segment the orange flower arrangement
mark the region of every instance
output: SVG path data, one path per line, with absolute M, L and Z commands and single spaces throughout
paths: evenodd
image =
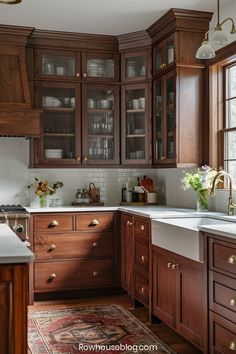
M 63 187 L 63 183 L 59 181 L 58 181 L 51 186 L 49 184 L 47 180 L 48 179 L 43 179 L 39 180 L 39 179 L 35 177 L 35 181 L 29 185 L 28 184 L 28 188 L 34 188 L 34 193 L 39 197 L 40 201 L 40 205 L 41 207 L 46 205 L 46 196 L 54 194 L 58 188 L 62 188 Z

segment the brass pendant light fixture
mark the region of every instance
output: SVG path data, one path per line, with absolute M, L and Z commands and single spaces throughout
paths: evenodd
M 231 29 L 230 34 L 235 34 L 236 32 L 234 21 L 233 19 L 229 17 L 220 22 L 220 10 L 219 1 L 221 0 L 217 0 L 217 23 L 214 29 L 211 29 L 206 32 L 202 44 L 197 51 L 196 56 L 196 58 L 201 59 L 208 59 L 212 58 L 216 56 L 215 51 L 216 50 L 226 45 L 228 41 L 227 35 L 222 31 L 222 25 L 228 21 L 230 21 L 232 26 Z M 213 31 L 212 35 L 209 40 L 209 33 L 212 32 Z
M 0 0 L 0 5 L 1 3 L 4 4 L 10 4 L 8 5 L 18 4 L 22 2 L 22 0 Z

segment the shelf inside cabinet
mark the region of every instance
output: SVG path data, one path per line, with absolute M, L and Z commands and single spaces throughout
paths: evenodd
M 112 109 L 90 109 L 89 108 L 88 113 L 112 113 L 115 111 Z
M 44 133 L 44 136 L 55 137 L 74 137 L 75 135 L 75 133 Z
M 114 137 L 114 135 L 100 134 L 89 134 L 88 137 L 91 138 L 106 138 L 113 139 Z
M 145 113 L 145 109 L 129 109 L 125 111 L 127 112 L 125 113 Z
M 125 136 L 128 138 L 140 138 L 145 137 L 145 134 L 129 134 Z
M 43 107 L 43 110 L 46 112 L 55 112 L 60 113 L 58 112 L 65 113 L 71 113 L 75 112 L 75 108 L 67 108 L 59 107 L 53 108 L 47 107 Z

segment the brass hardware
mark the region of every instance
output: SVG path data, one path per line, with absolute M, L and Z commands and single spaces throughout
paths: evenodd
M 172 267 L 172 263 L 170 262 L 169 261 L 167 265 L 169 269 L 170 268 Z
M 229 346 L 229 349 L 233 351 L 236 351 L 236 341 L 232 341 Z
M 143 294 L 145 290 L 142 286 L 141 291 Z
M 130 225 L 130 221 L 127 221 L 126 225 L 129 226 Z
M 91 226 L 95 226 L 99 225 L 99 221 L 95 219 L 93 220 L 92 220 L 90 224 Z
M 88 161 L 88 157 L 86 155 L 83 159 L 83 161 Z
M 163 63 L 163 67 L 162 65 L 163 68 L 166 67 L 166 63 Z
M 56 220 L 52 220 L 49 224 L 50 227 L 58 226 L 59 224 L 60 223 Z
M 132 226 L 133 224 L 131 221 L 129 225 Z
M 83 77 L 86 78 L 87 76 L 87 74 L 85 73 L 83 73 Z
M 48 247 L 48 252 L 53 251 L 55 248 L 56 250 L 56 245 L 53 244 Z
M 98 274 L 98 272 L 96 271 L 95 272 L 94 270 L 93 275 L 95 278 Z
M 56 274 L 52 273 L 49 277 L 48 281 L 52 281 L 56 278 Z
M 80 156 L 77 156 L 76 159 L 78 161 L 82 160 L 81 159 Z
M 95 242 L 91 245 L 94 247 L 97 247 L 98 244 Z
M 140 228 L 141 231 L 144 231 L 145 228 L 144 225 L 141 225 Z
M 80 73 L 76 73 L 76 76 L 79 77 L 80 77 Z
M 144 264 L 145 260 L 145 257 L 143 256 L 141 256 L 141 260 Z
M 160 160 L 162 160 L 162 161 L 166 159 L 166 157 L 165 156 L 161 156 Z
M 235 306 L 236 304 L 236 298 L 231 298 L 229 302 L 229 303 L 231 306 Z
M 173 270 L 178 269 L 178 264 L 173 264 L 172 267 Z
M 232 216 L 234 213 L 234 209 L 236 209 L 236 204 L 234 204 L 233 199 L 233 184 L 231 175 L 224 171 L 219 171 L 215 176 L 212 183 L 212 187 L 211 190 L 210 195 L 214 194 L 216 186 L 216 182 L 219 177 L 222 176 L 227 176 L 229 179 L 229 190 L 228 207 L 228 215 Z M 227 261 L 228 263 L 232 264 L 236 263 L 234 262 L 232 263 Z
M 236 256 L 234 255 L 231 256 L 227 258 L 227 263 L 232 264 L 236 264 Z
M 160 64 L 160 68 L 162 69 L 163 68 L 163 64 Z

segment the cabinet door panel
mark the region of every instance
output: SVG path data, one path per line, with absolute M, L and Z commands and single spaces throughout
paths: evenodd
M 175 325 L 176 309 L 176 279 L 175 274 L 171 267 L 172 260 L 170 256 L 162 250 L 155 248 L 153 256 L 153 313 L 165 323 L 173 327 Z
M 121 263 L 122 283 L 122 287 L 127 290 L 128 293 L 133 296 L 134 290 L 134 251 L 133 228 L 133 217 L 131 216 L 126 215 L 122 214 L 121 219 L 121 247 L 122 251 L 121 258 Z

